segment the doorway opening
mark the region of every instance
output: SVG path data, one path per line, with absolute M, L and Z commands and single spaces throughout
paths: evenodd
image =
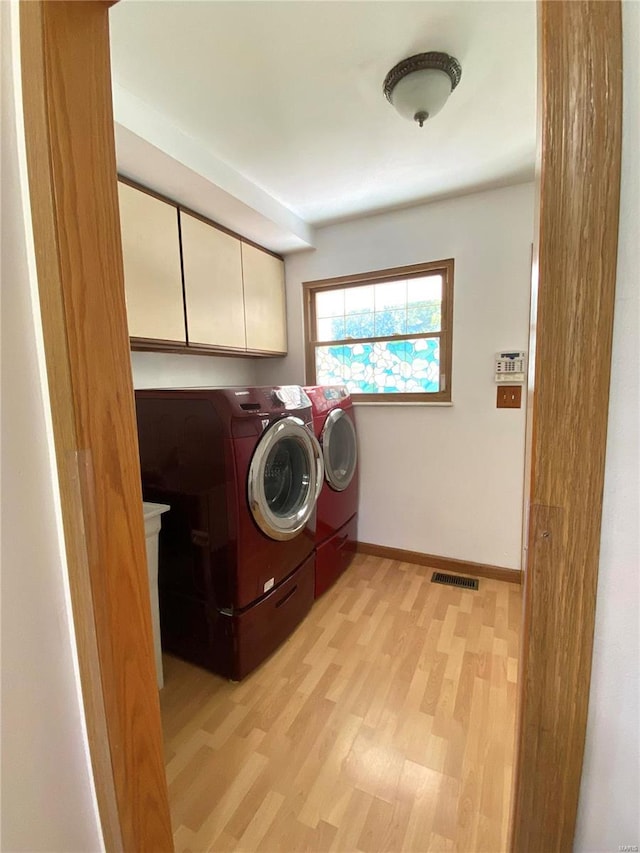
M 44 327 L 71 574 L 89 577 L 90 601 L 74 599 L 75 621 L 93 634 L 100 675 L 81 660 L 88 725 L 95 735 L 99 718 L 107 732 L 110 762 L 99 763 L 100 744 L 91 742 L 105 831 L 115 849 L 119 832 L 126 849 L 171 849 L 149 619 L 146 597 L 142 521 L 135 522 L 140 496 L 120 257 L 109 93 L 107 9 L 101 4 L 24 3 L 21 19 L 27 139 L 34 225 Z M 524 672 L 526 689 L 521 692 L 512 838 L 513 849 L 548 849 L 570 846 L 575 820 L 586 715 L 599 537 L 585 534 L 599 528 L 614 282 L 620 141 L 620 4 L 549 3 L 540 5 L 541 74 L 555 85 L 543 87 L 543 103 L 540 189 L 542 201 L 534 262 L 534 303 L 537 308 L 535 388 L 530 388 L 534 418 L 529 564 L 526 583 Z M 569 710 L 552 688 L 557 683 L 571 684 L 578 699 Z M 571 439 L 575 476 L 568 478 L 562 459 L 563 438 Z M 63 461 L 78 450 L 75 491 L 63 488 L 71 479 Z M 571 195 L 561 177 L 571 171 Z M 580 311 L 580 335 L 569 334 L 574 327 Z M 84 515 L 86 541 L 76 523 Z M 564 114 L 568 104 L 579 104 L 570 117 Z M 549 139 L 560 140 L 551 157 Z M 573 135 L 559 133 L 567 125 L 576 129 Z M 58 109 L 61 102 L 75 105 L 71 111 Z M 565 358 L 568 339 L 575 357 Z M 575 566 L 580 566 L 581 583 L 575 583 Z M 545 811 L 544 827 L 535 817 Z M 588 50 L 589 64 L 578 60 Z M 577 384 L 589 394 L 576 395 Z

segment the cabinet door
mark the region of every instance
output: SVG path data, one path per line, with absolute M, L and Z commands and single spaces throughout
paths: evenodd
M 188 337 L 190 344 L 214 345 L 242 349 L 246 349 L 241 250 L 240 240 L 185 213 L 180 212 Z
M 284 270 L 284 263 L 277 258 L 248 244 L 242 243 L 247 349 L 281 353 L 287 353 L 286 313 Z
M 131 337 L 186 343 L 177 208 L 125 184 L 118 182 L 124 266 L 125 287 L 129 333 Z

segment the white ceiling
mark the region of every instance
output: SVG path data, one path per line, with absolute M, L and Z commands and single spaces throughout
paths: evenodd
M 536 43 L 535 2 L 430 2 L 395 0 L 288 0 L 236 0 L 232 2 L 123 0 L 110 11 L 115 118 L 123 128 L 147 141 L 293 234 L 292 249 L 311 242 L 311 226 L 478 189 L 525 181 L 533 178 L 536 116 Z M 400 118 L 382 95 L 384 75 L 396 62 L 414 53 L 437 49 L 456 56 L 462 65 L 462 80 L 443 110 L 423 128 Z M 130 174 L 144 169 L 144 162 L 119 143 L 119 157 Z

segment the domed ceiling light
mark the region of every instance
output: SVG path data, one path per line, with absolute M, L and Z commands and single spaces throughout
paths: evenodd
M 445 53 L 439 52 L 428 52 L 412 56 L 396 64 L 385 77 L 383 88 L 385 96 L 401 116 L 417 122 L 422 127 L 427 118 L 433 118 L 443 107 L 452 91 L 459 83 L 461 76 L 461 66 L 457 59 Z

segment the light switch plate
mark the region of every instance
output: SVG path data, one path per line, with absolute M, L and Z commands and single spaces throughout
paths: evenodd
M 522 386 L 518 385 L 497 385 L 497 408 L 521 408 L 521 404 Z

